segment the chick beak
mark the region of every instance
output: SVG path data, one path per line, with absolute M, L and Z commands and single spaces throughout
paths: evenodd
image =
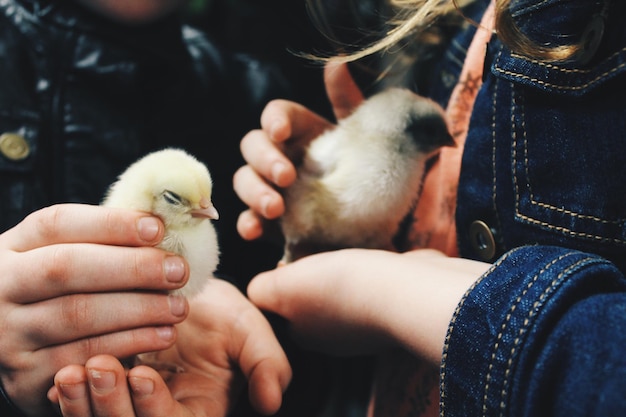
M 207 218 L 215 220 L 219 220 L 219 214 L 217 210 L 209 199 L 203 197 L 200 202 L 200 208 L 191 210 L 192 217 L 201 218 Z

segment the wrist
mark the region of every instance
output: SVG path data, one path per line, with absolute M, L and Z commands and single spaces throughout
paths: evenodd
M 440 364 L 446 336 L 451 320 L 458 304 L 472 284 L 489 269 L 489 264 L 458 258 L 450 258 L 436 251 L 430 250 L 419 250 L 402 255 L 405 274 L 397 274 L 396 279 L 404 281 L 386 285 L 388 289 L 401 288 L 387 300 L 387 311 L 384 317 L 386 327 L 396 343 L 415 355 L 419 356 L 436 365 Z

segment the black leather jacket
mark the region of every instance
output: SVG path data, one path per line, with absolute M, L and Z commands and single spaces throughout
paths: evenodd
M 130 27 L 118 25 L 98 17 L 70 1 L 32 0 L 0 0 L 0 231 L 13 226 L 34 210 L 54 203 L 65 202 L 99 203 L 108 186 L 127 165 L 149 151 L 167 146 L 183 147 L 208 164 L 215 183 L 214 200 L 222 218 L 216 222 L 223 254 L 220 271 L 243 278 L 253 272 L 250 260 L 242 261 L 242 251 L 251 248 L 236 236 L 235 221 L 242 206 L 232 190 L 232 174 L 241 164 L 239 142 L 245 132 L 258 126 L 260 114 L 268 99 L 285 96 L 288 86 L 276 69 L 247 57 L 222 51 L 201 33 L 184 25 L 174 16 L 148 26 Z M 14 155 L 22 137 L 25 141 L 25 154 Z M 275 265 L 273 258 L 266 265 Z M 8 141 L 1 136 L 8 133 Z
M 236 217 L 243 207 L 232 190 L 232 174 L 243 163 L 239 150 L 239 141 L 247 131 L 258 126 L 260 114 L 268 99 L 285 96 L 288 86 L 276 69 L 245 56 L 222 51 L 201 33 L 180 23 L 177 16 L 146 26 L 128 28 L 100 18 L 68 1 L 32 0 L 0 0 L 0 232 L 15 225 L 31 212 L 47 205 L 63 202 L 99 203 L 107 187 L 127 165 L 149 151 L 167 146 L 183 147 L 208 164 L 214 180 L 213 200 L 220 213 L 220 220 L 216 222 L 222 253 L 219 271 L 244 282 L 254 273 L 274 266 L 279 256 L 278 249 L 259 243 L 246 243 L 236 235 Z M 18 415 L 0 395 L 0 416 Z

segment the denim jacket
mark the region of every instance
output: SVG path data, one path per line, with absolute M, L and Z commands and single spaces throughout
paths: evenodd
M 441 416 L 593 416 L 626 415 L 626 279 L 626 199 L 624 193 L 626 179 L 626 30 L 623 23 L 626 7 L 623 1 L 559 0 L 513 0 L 511 8 L 516 24 L 532 41 L 553 46 L 585 39 L 585 54 L 565 63 L 544 63 L 512 53 L 494 36 L 487 49 L 484 82 L 475 102 L 463 157 L 456 216 L 460 255 L 494 263 L 493 267 L 470 289 L 459 306 L 450 325 L 441 369 Z

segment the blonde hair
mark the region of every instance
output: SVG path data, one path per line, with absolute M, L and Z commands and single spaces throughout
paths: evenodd
M 579 44 L 562 45 L 554 47 L 550 47 L 536 43 L 531 40 L 524 34 L 520 30 L 514 21 L 509 8 L 511 0 L 496 0 L 495 7 L 495 26 L 499 39 L 511 50 L 523 56 L 545 61 L 566 61 L 579 55 L 583 49 L 582 40 Z
M 345 44 L 332 33 L 331 25 L 325 17 L 323 0 L 308 0 L 307 4 L 311 17 L 321 31 L 332 41 L 336 42 L 341 50 L 341 55 L 324 57 L 313 54 L 303 54 L 303 56 L 316 60 L 320 59 L 324 61 L 332 60 L 344 62 L 352 62 L 379 53 L 386 53 L 408 41 L 412 41 L 428 34 L 428 30 L 433 22 L 455 10 L 455 0 L 386 0 L 386 5 L 390 6 L 392 16 L 386 19 L 384 33 L 368 33 L 368 37 L 377 39 L 366 44 L 355 45 Z M 457 0 L 467 3 L 475 0 Z
M 395 10 L 395 16 L 388 20 L 390 29 L 378 40 L 349 53 L 321 59 L 325 61 L 352 62 L 374 54 L 388 52 L 398 45 L 427 33 L 433 23 L 454 13 L 461 16 L 470 24 L 479 25 L 462 14 L 461 9 L 475 0 L 387 0 L 388 4 Z M 576 57 L 582 50 L 582 43 L 552 47 L 538 44 L 529 39 L 516 25 L 510 11 L 511 0 L 495 0 L 495 30 L 500 40 L 513 51 L 518 54 L 532 58 L 547 61 L 565 61 Z M 310 0 L 307 3 L 315 20 L 320 23 L 320 8 L 319 1 Z M 319 56 L 308 55 L 318 60 Z

